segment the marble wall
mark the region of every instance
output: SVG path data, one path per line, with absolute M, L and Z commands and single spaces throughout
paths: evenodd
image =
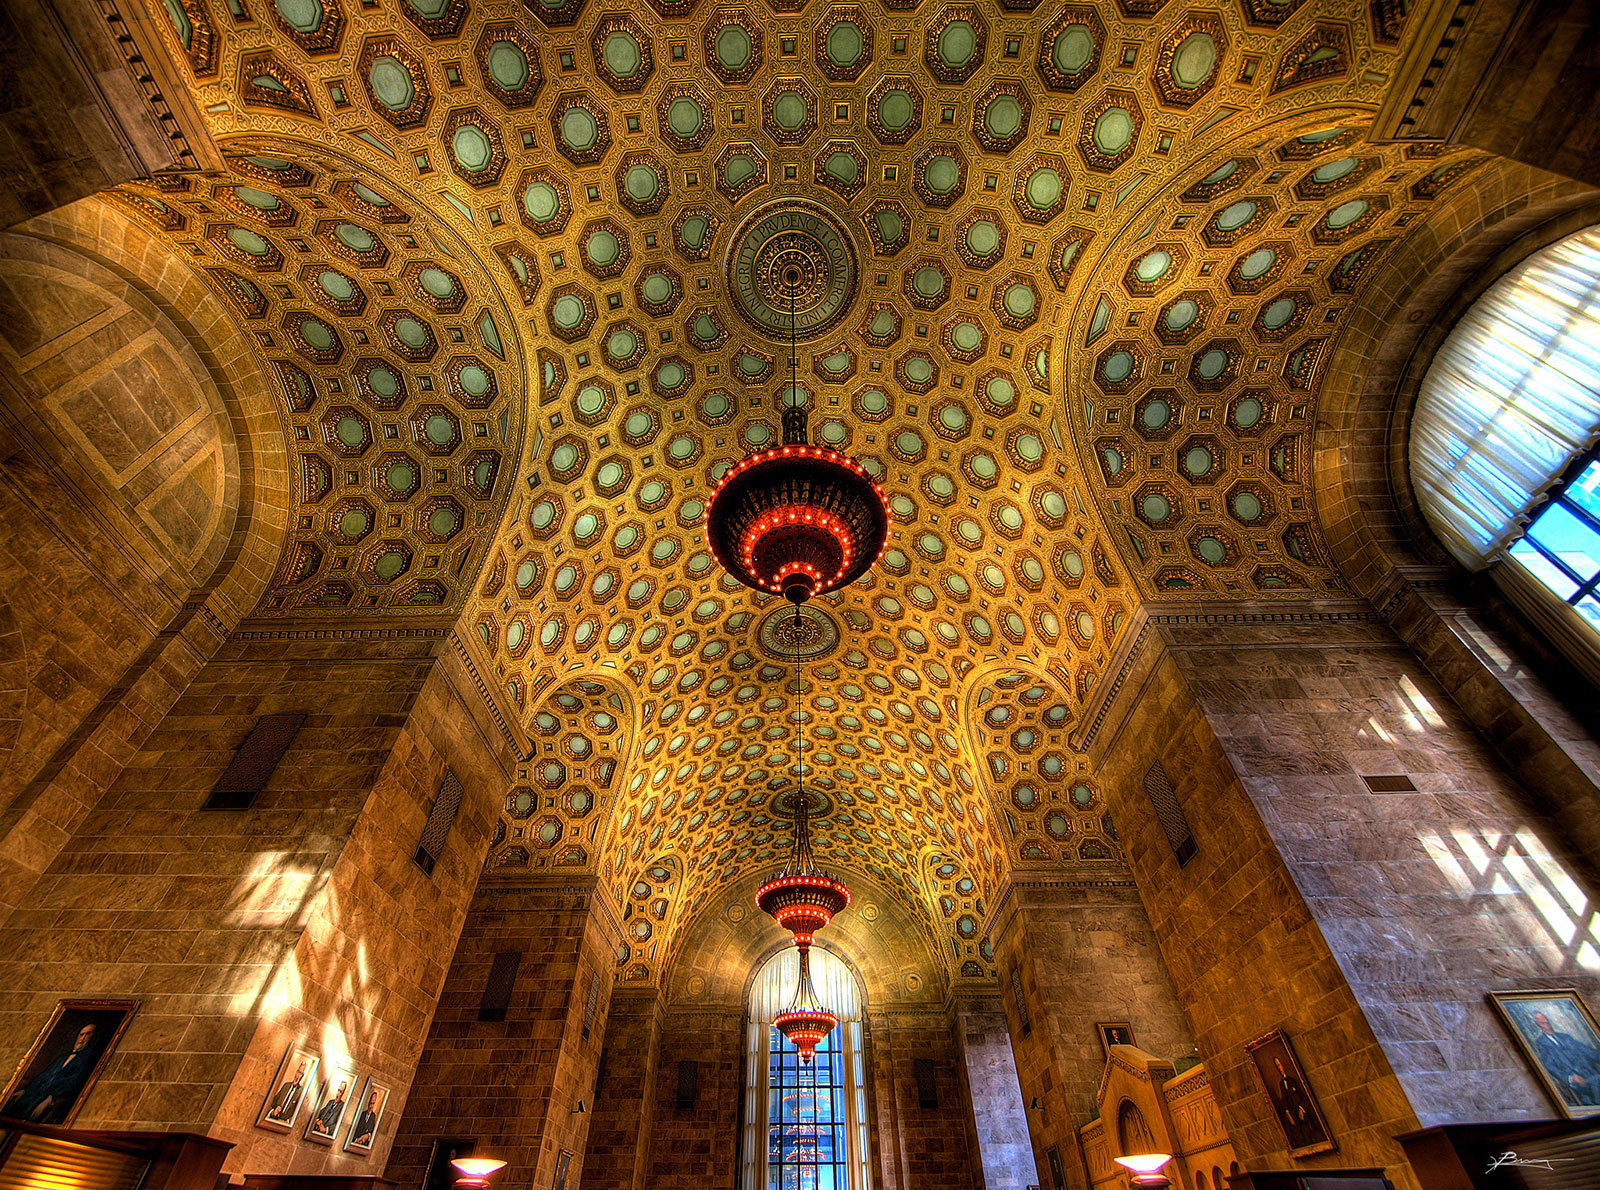
M 0 983 L 12 990 L 0 1006 L 0 1061 L 16 1060 L 61 997 L 132 998 L 139 1009 L 77 1122 L 86 1127 L 169 1128 L 213 1133 L 235 1142 L 228 1171 L 379 1169 L 485 847 L 494 808 L 507 785 L 491 739 L 480 732 L 452 674 L 436 660 L 438 633 L 357 639 L 247 627 L 202 669 L 0 928 Z M 253 1127 L 279 1060 L 291 1040 L 349 1056 L 397 1092 L 377 1154 L 359 1158 Z M 304 712 L 308 718 L 269 782 L 248 811 L 205 811 L 200 805 L 259 715 L 282 711 Z M 431 879 L 409 857 L 447 763 L 468 789 L 458 824 Z
M 406 1185 L 420 1184 L 434 1137 L 474 1137 L 486 1152 L 509 1162 L 496 1186 L 550 1186 L 562 1154 L 567 1154 L 569 1186 L 580 1184 L 611 995 L 620 924 L 606 899 L 589 883 L 490 874 L 480 882 L 466 918 L 420 1060 L 385 1176 Z M 522 956 L 503 1021 L 477 1019 L 496 953 L 517 952 Z

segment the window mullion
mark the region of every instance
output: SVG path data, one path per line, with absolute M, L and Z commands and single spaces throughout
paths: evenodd
M 1537 552 L 1575 583 L 1582 586 L 1586 580 L 1575 571 L 1564 561 L 1551 550 L 1530 535 L 1525 535 L 1521 540 L 1525 540 Z

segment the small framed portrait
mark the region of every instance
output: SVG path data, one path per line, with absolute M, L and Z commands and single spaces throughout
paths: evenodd
M 1109 1057 L 1110 1047 L 1114 1045 L 1135 1045 L 1130 1023 L 1126 1022 L 1102 1022 L 1095 1025 L 1103 1048 L 1103 1055 Z
M 1600 1032 L 1593 1014 L 1574 989 L 1496 992 L 1487 996 L 1518 1045 L 1547 1093 L 1568 1119 L 1600 1114 Z
M 322 1075 L 317 1085 L 317 1096 L 308 1116 L 303 1134 L 304 1139 L 323 1145 L 332 1146 L 351 1106 L 357 1088 L 357 1074 L 352 1065 L 345 1058 L 330 1058 L 324 1063 Z
M 51 1016 L 0 1095 L 0 1117 L 52 1125 L 71 1125 L 137 1008 L 137 1000 L 59 1000 Z
M 269 1086 L 268 1093 L 256 1120 L 257 1127 L 284 1134 L 291 1132 L 315 1086 L 320 1060 L 314 1052 L 297 1043 L 292 1043 L 287 1049 Z
M 559 1151 L 554 1177 L 553 1190 L 566 1190 L 567 1179 L 573 1154 L 569 1151 L 563 1149 Z
M 389 1088 L 368 1075 L 351 1113 L 351 1123 L 343 1146 L 345 1151 L 360 1154 L 371 1154 L 390 1092 Z
M 1282 1030 L 1274 1030 L 1248 1044 L 1246 1048 L 1287 1144 L 1289 1157 L 1296 1158 L 1334 1151 L 1337 1147 L 1287 1036 Z

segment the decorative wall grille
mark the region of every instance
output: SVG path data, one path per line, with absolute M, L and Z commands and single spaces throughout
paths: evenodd
M 1011 985 L 1020 1020 L 1022 1036 L 1026 1038 L 1031 1035 L 1031 1020 L 1021 974 L 1020 967 L 1014 967 L 1011 972 Z
M 500 952 L 495 954 L 481 1000 L 478 1015 L 478 1021 L 503 1021 L 510 1003 L 522 956 L 521 952 Z
M 930 1058 L 915 1058 L 914 1063 L 914 1076 L 918 1091 L 919 1107 L 923 1109 L 937 1109 L 939 1105 L 934 1064 Z
M 1161 762 L 1157 761 L 1147 771 L 1144 778 L 1144 788 L 1181 868 L 1196 854 L 1197 846 L 1184 811 L 1178 802 L 1169 778 Z
M 696 1103 L 698 1091 L 698 1062 L 694 1060 L 680 1060 L 678 1066 L 676 1109 L 682 1111 L 692 1110 Z
M 214 786 L 202 808 L 208 810 L 237 810 L 249 808 L 258 794 L 264 789 L 306 719 L 304 713 L 279 713 L 259 717 Z
M 442 852 L 450 830 L 459 811 L 464 789 L 452 770 L 447 769 L 444 779 L 430 812 L 413 858 L 417 865 L 430 876 Z

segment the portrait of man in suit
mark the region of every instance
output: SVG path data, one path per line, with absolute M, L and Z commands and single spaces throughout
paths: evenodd
M 1544 1089 L 1567 1118 L 1600 1115 L 1600 1028 L 1583 997 L 1574 989 L 1496 992 L 1488 995 L 1528 1060 Z
M 283 1082 L 274 1096 L 267 1113 L 267 1119 L 286 1124 L 292 1124 L 303 1097 L 308 1070 L 308 1063 L 303 1059 L 297 1065 L 291 1078 Z
M 388 1092 L 369 1078 L 364 1089 L 364 1100 L 347 1137 L 345 1148 L 351 1150 L 368 1151 L 372 1149 Z
M 70 1124 L 137 1005 L 133 1002 L 61 1001 L 11 1083 L 0 1094 L 0 1117 L 50 1125 Z
M 1275 1030 L 1246 1046 L 1291 1158 L 1334 1150 L 1337 1146 L 1286 1034 L 1280 1030 Z
M 309 1126 L 309 1135 L 330 1139 L 335 1135 L 345 1110 L 348 1087 L 348 1080 L 341 1079 L 337 1084 L 333 1095 L 314 1113 Z
M 267 1087 L 267 1094 L 256 1119 L 257 1127 L 285 1134 L 291 1131 L 314 1093 L 320 1060 L 314 1052 L 297 1043 L 290 1044 Z

